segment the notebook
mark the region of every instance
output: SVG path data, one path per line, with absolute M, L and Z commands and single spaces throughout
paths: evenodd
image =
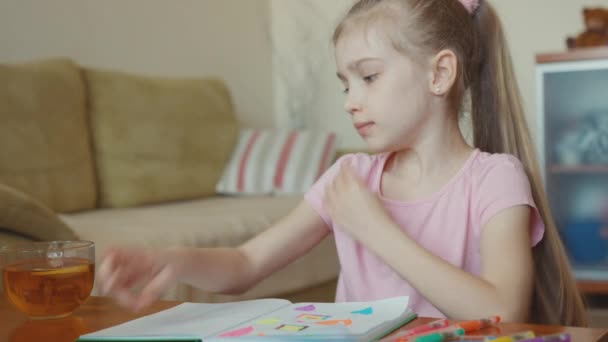
M 416 314 L 408 307 L 409 297 L 397 297 L 369 302 L 323 303 L 294 303 L 280 299 L 266 299 L 216 304 L 194 303 L 184 303 L 169 309 L 79 337 L 78 341 L 184 341 L 191 342 L 202 341 L 225 342 L 234 341 L 372 341 L 383 337 L 415 318 Z

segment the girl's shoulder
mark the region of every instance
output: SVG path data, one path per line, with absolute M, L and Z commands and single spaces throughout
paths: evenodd
M 477 156 L 473 162 L 472 169 L 477 173 L 485 174 L 497 169 L 504 169 L 518 171 L 524 171 L 524 167 L 521 161 L 515 156 L 510 154 L 504 153 L 491 153 L 479 151 Z
M 523 164 L 516 156 L 504 153 L 491 153 L 480 151 L 470 167 L 470 176 L 473 185 L 482 186 L 513 186 L 529 188 L 529 180 Z

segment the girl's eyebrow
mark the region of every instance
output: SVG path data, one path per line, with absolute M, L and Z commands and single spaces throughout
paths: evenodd
M 380 58 L 372 57 L 368 57 L 366 58 L 362 58 L 358 60 L 351 62 L 347 67 L 347 69 L 352 70 L 356 70 L 359 66 L 361 64 L 365 62 L 376 61 L 381 61 L 381 59 Z M 337 72 L 337 76 L 339 79 L 344 81 L 346 78 L 339 72 Z
M 351 70 L 355 70 L 361 64 L 365 62 L 374 61 L 381 61 L 381 59 L 376 57 L 369 57 L 365 58 L 362 58 L 358 60 L 352 62 L 346 67 Z

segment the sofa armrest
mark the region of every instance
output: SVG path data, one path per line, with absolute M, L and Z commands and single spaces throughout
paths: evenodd
M 3 184 L 0 184 L 0 231 L 4 231 L 10 234 L 21 236 L 28 239 L 44 241 L 53 240 L 72 240 L 77 239 L 77 235 L 50 209 L 38 201 L 19 191 Z

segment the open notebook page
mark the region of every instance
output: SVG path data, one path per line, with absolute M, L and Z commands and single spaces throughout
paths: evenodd
M 169 309 L 109 328 L 81 336 L 78 341 L 89 341 L 112 340 L 112 337 L 150 337 L 193 336 L 201 338 L 212 336 L 259 316 L 291 304 L 289 301 L 278 299 L 262 299 L 256 300 L 217 304 L 193 303 L 184 303 Z
M 397 297 L 388 299 L 369 302 L 328 303 L 301 303 L 289 305 L 251 321 L 245 322 L 228 331 L 224 331 L 210 339 L 204 341 L 225 341 L 232 338 L 237 338 L 241 341 L 250 340 L 273 340 L 278 339 L 287 341 L 296 340 L 347 340 L 354 341 L 380 337 L 416 317 L 408 307 L 409 297 Z

